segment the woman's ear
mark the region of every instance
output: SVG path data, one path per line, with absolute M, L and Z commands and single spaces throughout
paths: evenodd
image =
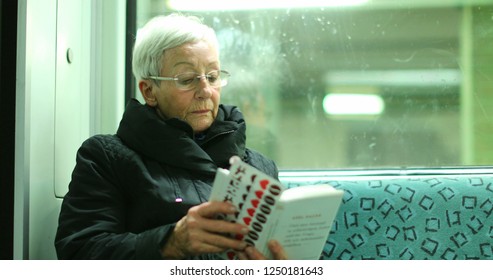
M 157 106 L 157 101 L 155 95 L 153 91 L 153 86 L 155 86 L 152 81 L 148 80 L 140 80 L 138 85 L 141 93 L 147 105 L 153 107 Z

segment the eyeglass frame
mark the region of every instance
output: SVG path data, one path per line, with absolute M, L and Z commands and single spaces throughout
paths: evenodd
M 206 78 L 208 85 L 214 88 L 220 88 L 226 86 L 228 82 L 227 80 L 231 75 L 228 71 L 224 70 L 213 70 L 206 74 L 194 76 L 194 80 L 193 84 L 194 86 L 189 89 L 180 89 L 176 82 L 180 79 L 177 76 L 190 73 L 198 74 L 194 72 L 186 72 L 179 74 L 175 75 L 175 77 L 150 76 L 146 78 L 149 79 L 160 81 L 175 81 L 175 85 L 179 90 L 188 91 L 193 89 L 197 87 L 198 83 L 202 78 Z M 219 76 L 223 74 L 226 75 L 224 79 L 221 79 L 221 84 L 218 86 L 214 86 L 210 83 L 208 78 L 212 76 L 209 75 L 214 72 L 218 72 Z M 222 84 L 222 82 L 224 80 L 225 84 Z

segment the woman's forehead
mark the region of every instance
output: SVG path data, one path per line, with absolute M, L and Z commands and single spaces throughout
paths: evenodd
M 207 41 L 202 40 L 197 42 L 187 43 L 182 45 L 165 51 L 163 58 L 163 65 L 166 68 L 176 68 L 184 66 L 184 67 L 191 66 L 189 67 L 212 66 L 219 65 L 219 58 L 218 51 L 216 45 Z

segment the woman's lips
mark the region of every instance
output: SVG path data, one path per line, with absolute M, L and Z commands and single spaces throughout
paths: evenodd
M 198 114 L 203 114 L 208 113 L 212 110 L 207 110 L 208 109 L 204 110 L 196 110 L 191 113 Z

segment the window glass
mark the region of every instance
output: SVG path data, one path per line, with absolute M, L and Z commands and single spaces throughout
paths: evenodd
M 219 37 L 222 68 L 231 72 L 230 82 L 222 91 L 222 103 L 236 104 L 244 114 L 247 122 L 247 145 L 274 159 L 281 169 L 374 168 L 403 167 L 433 167 L 475 165 L 492 165 L 493 159 L 493 0 L 423 0 L 267 1 L 237 1 L 137 0 L 137 28 L 153 16 L 178 12 L 198 16 L 215 29 Z M 293 7 L 291 2 L 303 3 L 303 7 Z

